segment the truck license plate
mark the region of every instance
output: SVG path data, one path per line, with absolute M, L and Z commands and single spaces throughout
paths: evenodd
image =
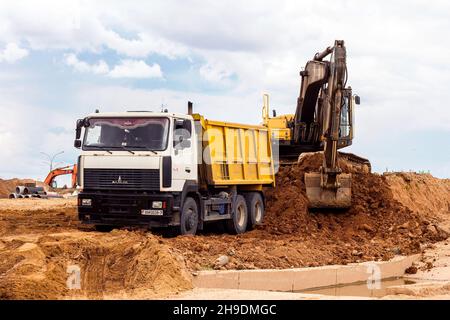
M 146 209 L 142 209 L 144 210 L 141 210 L 141 214 L 144 215 L 158 216 L 162 216 L 163 214 L 163 210 Z

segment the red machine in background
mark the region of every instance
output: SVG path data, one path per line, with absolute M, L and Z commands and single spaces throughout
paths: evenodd
M 50 186 L 51 187 L 53 187 L 53 183 L 54 179 L 58 176 L 70 174 L 72 175 L 71 186 L 72 188 L 76 188 L 77 180 L 77 165 L 75 164 L 73 165 L 67 166 L 54 169 L 51 171 L 49 173 L 44 181 L 44 183 Z

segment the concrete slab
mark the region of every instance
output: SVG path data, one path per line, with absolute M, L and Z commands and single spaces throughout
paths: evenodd
M 421 257 L 419 253 L 415 255 L 409 256 L 403 257 L 405 256 L 397 256 L 390 260 L 391 261 L 386 261 L 377 263 L 380 268 L 381 275 L 383 279 L 392 278 L 396 277 L 403 276 L 405 269 L 412 265 L 415 262 L 419 261 Z
M 289 269 L 284 270 L 249 270 L 239 271 L 239 285 L 238 289 L 250 290 L 285 291 L 293 291 L 294 283 L 294 271 Z
M 280 270 L 273 269 L 257 270 L 200 271 L 194 278 L 194 286 L 198 288 L 210 288 L 255 290 L 278 291 L 299 291 L 309 289 L 324 287 L 330 287 L 365 282 L 376 273 L 381 277 L 380 280 L 404 276 L 405 269 L 412 265 L 412 263 L 420 259 L 420 255 L 407 256 L 409 257 L 399 256 L 389 261 L 383 262 L 367 262 L 359 264 L 351 264 L 343 266 L 335 265 L 310 268 L 300 268 Z
M 352 264 L 344 266 L 337 268 L 336 281 L 336 285 L 343 284 L 348 284 L 362 282 L 366 282 L 371 274 L 370 272 L 370 268 L 368 264 Z
M 203 271 L 198 275 L 193 277 L 193 283 L 194 287 L 203 288 L 213 288 L 234 289 L 239 289 L 239 272 L 233 271 Z
M 322 266 L 324 267 L 304 268 L 293 269 L 293 273 L 294 275 L 293 280 L 294 282 L 293 291 L 299 291 L 311 288 L 320 287 L 324 287 L 328 286 L 335 285 L 337 280 L 337 273 L 340 268 L 339 266 Z

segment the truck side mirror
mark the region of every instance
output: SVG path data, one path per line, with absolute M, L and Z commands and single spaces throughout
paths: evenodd
M 81 130 L 84 125 L 84 119 L 78 119 L 76 125 L 76 139 L 80 139 L 81 135 Z
M 356 105 L 360 105 L 360 96 L 356 95 L 355 96 L 355 103 Z
M 75 141 L 74 139 L 74 147 L 79 149 L 81 147 L 81 143 L 82 144 L 80 139 L 76 139 Z

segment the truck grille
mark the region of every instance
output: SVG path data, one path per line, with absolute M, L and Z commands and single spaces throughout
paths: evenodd
M 87 167 L 84 171 L 84 189 L 97 189 L 120 190 L 139 190 L 158 191 L 160 188 L 160 173 L 159 169 L 89 169 Z

